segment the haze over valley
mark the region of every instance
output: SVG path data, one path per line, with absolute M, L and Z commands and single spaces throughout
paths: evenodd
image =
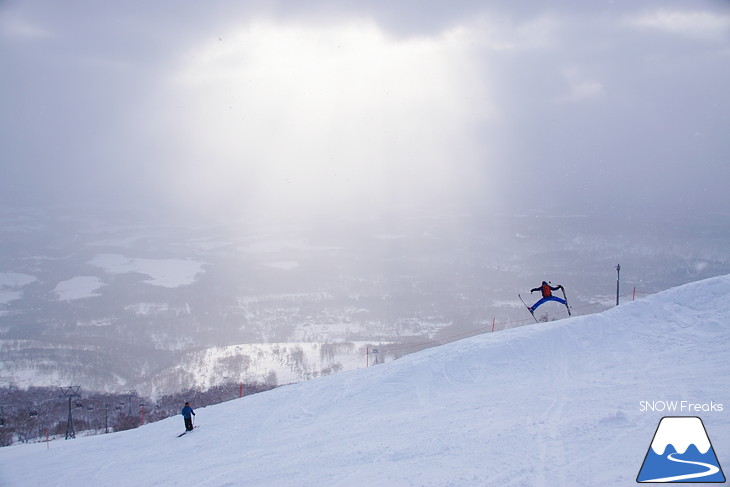
M 417 350 L 472 335 L 534 323 L 516 295 L 531 299 L 529 290 L 545 279 L 565 286 L 574 314 L 595 313 L 615 304 L 616 264 L 622 264 L 622 300 L 630 300 L 679 284 L 730 271 L 726 250 L 730 241 L 723 228 L 701 220 L 690 222 L 657 221 L 651 233 L 629 220 L 595 220 L 585 216 L 528 214 L 481 217 L 477 215 L 426 214 L 396 221 L 371 218 L 340 217 L 314 225 L 260 226 L 244 219 L 224 222 L 166 220 L 142 211 L 67 212 L 12 209 L 2 212 L 2 255 L 0 263 L 0 378 L 5 386 L 81 384 L 85 389 L 116 392 L 132 388 L 145 395 L 169 394 L 192 386 L 204 388 L 231 381 L 293 382 L 389 360 Z M 564 318 L 566 309 L 552 303 L 535 314 L 541 321 Z M 366 357 L 368 348 L 376 348 L 381 355 Z

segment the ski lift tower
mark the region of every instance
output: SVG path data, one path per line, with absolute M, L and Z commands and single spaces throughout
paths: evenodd
M 123 393 L 128 399 L 128 414 L 131 418 L 132 415 L 131 400 L 136 394 L 136 390 L 127 390 Z
M 68 413 L 67 426 L 65 438 L 66 440 L 70 438 L 75 438 L 75 432 L 73 424 L 72 411 L 71 402 L 72 404 L 72 398 L 76 397 L 80 397 L 79 391 L 81 386 L 70 386 L 62 388 L 62 394 L 66 397 L 68 397 Z

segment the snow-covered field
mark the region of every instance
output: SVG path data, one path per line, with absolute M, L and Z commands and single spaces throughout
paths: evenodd
M 203 273 L 203 263 L 191 260 L 171 259 L 155 259 L 131 258 L 117 254 L 101 254 L 92 259 L 89 264 L 102 268 L 108 273 L 113 274 L 138 273 L 149 277 L 145 282 L 152 285 L 173 288 L 193 284 L 198 274 Z
M 196 411 L 197 430 L 178 439 L 183 420 L 177 417 L 121 433 L 0 449 L 0 486 L 69 485 L 120 486 L 342 486 L 363 485 L 402 486 L 633 486 L 660 419 L 664 416 L 701 416 L 721 466 L 730 463 L 730 276 L 722 276 L 676 288 L 596 314 L 483 335 L 420 352 L 386 364 L 316 379 Z M 658 411 L 674 400 L 680 409 Z
M 160 372 L 150 383 L 139 385 L 137 389 L 155 398 L 170 388 L 178 390 L 191 387 L 203 390 L 211 388 L 223 382 L 235 381 L 288 384 L 338 372 L 357 369 L 376 363 L 376 357 L 365 349 L 372 345 L 368 342 L 327 342 L 326 343 L 308 342 L 260 343 L 241 344 L 222 347 L 211 347 L 189 353 L 182 363 Z
M 100 279 L 94 276 L 76 276 L 74 278 L 58 283 L 54 290 L 54 294 L 61 300 L 70 301 L 70 300 L 81 299 L 98 296 L 97 290 L 101 288 L 105 285 Z

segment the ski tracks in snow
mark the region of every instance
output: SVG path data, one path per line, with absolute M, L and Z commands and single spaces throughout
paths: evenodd
M 539 462 L 540 468 L 534 480 L 534 485 L 538 487 L 560 485 L 567 485 L 563 466 L 568 463 L 565 451 L 565 445 L 561 428 L 565 419 L 564 412 L 568 399 L 566 391 L 562 389 L 561 385 L 569 384 L 570 367 L 565 348 L 558 345 L 556 348 L 558 352 L 554 355 L 553 370 L 548 372 L 548 376 L 545 381 L 547 393 L 553 396 L 543 416 L 538 423 L 537 439 L 539 447 Z M 551 473 L 557 474 L 559 478 L 552 478 Z

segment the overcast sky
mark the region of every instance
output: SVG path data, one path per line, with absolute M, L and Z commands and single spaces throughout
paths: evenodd
M 728 218 L 730 165 L 730 1 L 595 1 L 553 2 L 429 1 L 125 2 L 0 0 L 0 203 L 7 205 L 147 205 L 177 212 L 252 212 L 268 215 L 319 215 L 326 211 L 375 213 L 426 210 L 515 212 L 541 209 L 551 213 L 620 214 L 648 217 L 661 213 L 717 212 Z

